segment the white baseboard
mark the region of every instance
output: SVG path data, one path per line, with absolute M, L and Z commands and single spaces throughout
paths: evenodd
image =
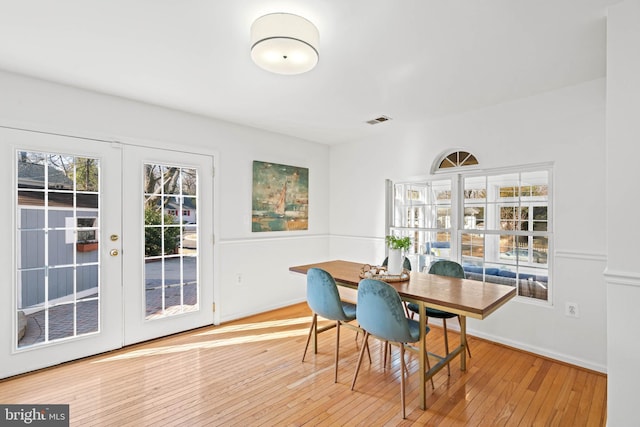
M 502 337 L 467 328 L 467 335 L 479 338 L 492 342 L 500 344 L 537 355 L 579 367 L 607 374 L 607 369 L 606 365 L 595 364 L 587 360 L 581 359 L 555 352 L 550 351 L 544 348 L 533 346 L 517 341 L 506 339 Z M 447 329 L 459 333 L 459 326 L 457 321 L 447 322 Z M 432 325 L 442 326 L 441 319 L 429 319 L 429 324 Z
M 517 349 L 572 365 L 606 374 L 607 372 L 607 366 L 605 365 L 597 364 L 587 360 L 577 358 L 548 350 L 544 348 L 533 346 L 520 342 L 507 339 L 489 334 L 484 333 L 474 330 L 468 330 L 468 335 L 480 338 Z
M 221 316 L 220 321 L 222 323 L 228 322 L 240 319 L 259 314 L 278 309 L 297 304 L 301 303 L 306 301 L 306 297 L 285 301 L 280 303 L 267 306 L 264 306 L 254 310 L 243 312 L 239 312 L 233 313 L 226 315 Z

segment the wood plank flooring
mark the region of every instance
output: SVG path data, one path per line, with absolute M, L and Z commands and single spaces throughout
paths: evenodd
M 370 340 L 372 363 L 364 359 L 354 392 L 350 388 L 359 345 L 354 332 L 346 328 L 341 329 L 340 361 L 338 383 L 333 382 L 335 329 L 319 334 L 319 354 L 310 350 L 303 364 L 301 358 L 311 316 L 306 304 L 299 304 L 215 327 L 203 328 L 6 380 L 0 382 L 0 402 L 4 404 L 69 404 L 72 426 L 382 426 L 534 426 L 604 426 L 606 422 L 606 376 L 470 337 L 472 355 L 466 372 L 460 372 L 457 359 L 452 365 L 450 377 L 444 369 L 435 376 L 435 391 L 427 384 L 427 411 L 420 410 L 418 401 L 418 357 L 409 351 L 406 357 L 410 375 L 407 380 L 406 397 L 407 417 L 404 421 L 400 416 L 399 351 L 394 346 L 390 363 L 383 367 L 382 345 L 374 339 Z M 441 328 L 433 327 L 428 337 L 429 352 L 444 353 Z

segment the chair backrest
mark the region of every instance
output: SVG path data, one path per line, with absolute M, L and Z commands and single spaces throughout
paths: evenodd
M 456 262 L 447 260 L 438 260 L 431 265 L 429 270 L 429 274 L 434 274 L 444 276 L 460 278 L 465 278 L 465 274 L 464 270 L 462 266 Z
M 412 270 L 411 265 L 409 258 L 405 257 L 404 256 L 403 264 L 403 268 L 409 271 L 411 271 Z M 381 265 L 382 266 L 387 266 L 388 264 L 388 257 L 386 257 L 383 261 Z
M 335 280 L 327 271 L 317 268 L 310 268 L 307 273 L 307 301 L 309 306 L 314 312 L 327 319 L 334 320 L 349 320 L 345 314 Z
M 420 337 L 412 336 L 401 300 L 396 290 L 390 284 L 374 279 L 364 279 L 359 282 L 357 294 L 357 300 L 356 317 L 359 324 L 364 330 L 377 337 L 388 341 L 399 342 L 415 342 Z

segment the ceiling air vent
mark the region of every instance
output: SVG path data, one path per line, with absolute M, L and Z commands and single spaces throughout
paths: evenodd
M 383 115 L 371 120 L 369 120 L 365 123 L 367 123 L 372 125 L 380 123 L 387 121 L 392 119 L 391 118 Z

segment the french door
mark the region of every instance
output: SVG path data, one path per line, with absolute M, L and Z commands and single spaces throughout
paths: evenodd
M 124 343 L 129 344 L 194 328 L 213 323 L 213 203 L 213 160 L 210 156 L 132 146 L 123 147 L 123 174 L 125 186 L 123 193 L 123 245 L 124 333 Z
M 0 331 L 0 378 L 119 348 L 124 345 L 212 323 L 213 278 L 212 209 L 212 156 L 190 154 L 27 131 L 0 128 L 0 150 L 3 163 L 2 174 L 5 185 L 5 205 L 0 211 L 0 218 L 5 226 L 5 238 L 0 240 L 5 256 L 0 257 L 5 283 L 0 289 L 2 327 Z

